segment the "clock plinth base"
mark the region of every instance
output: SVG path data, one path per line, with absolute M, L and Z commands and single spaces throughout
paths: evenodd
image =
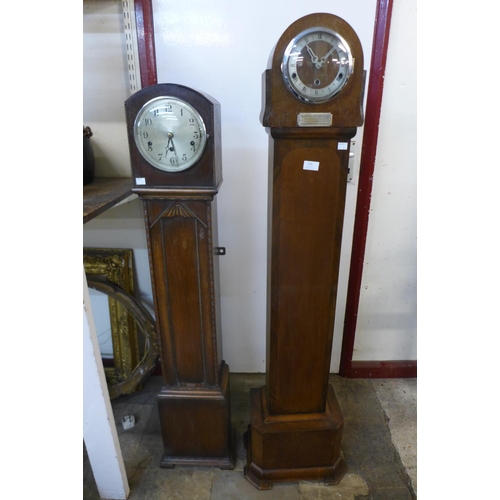
M 260 490 L 271 489 L 275 482 L 293 482 L 301 480 L 321 480 L 328 484 L 339 484 L 347 469 L 341 453 L 341 441 L 343 429 L 343 418 L 332 387 L 329 386 L 325 413 L 320 413 L 281 415 L 267 415 L 264 388 L 251 390 L 251 422 L 245 437 L 247 452 L 247 464 L 244 469 L 245 478 Z
M 235 461 L 234 450 L 234 433 L 231 425 L 230 412 L 229 383 L 229 368 L 224 363 L 222 373 L 222 382 L 220 387 L 211 389 L 199 388 L 180 388 L 162 387 L 157 397 L 164 449 L 164 453 L 160 462 L 161 468 L 171 468 L 176 465 L 196 465 L 215 466 L 224 469 L 233 469 Z

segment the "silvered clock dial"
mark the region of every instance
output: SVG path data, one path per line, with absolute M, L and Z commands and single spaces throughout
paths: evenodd
M 201 116 L 190 104 L 176 97 L 161 96 L 152 99 L 144 104 L 137 115 L 133 126 L 135 142 L 140 153 L 151 165 L 158 169 L 169 172 L 178 172 L 183 171 L 193 166 L 201 156 L 206 146 L 207 136 L 205 125 Z
M 349 46 L 341 36 L 333 30 L 321 27 L 315 27 L 303 31 L 291 40 L 286 49 L 284 54 L 281 68 L 285 84 L 289 91 L 300 100 L 311 103 L 320 103 L 330 100 L 343 89 L 353 71 L 354 62 Z

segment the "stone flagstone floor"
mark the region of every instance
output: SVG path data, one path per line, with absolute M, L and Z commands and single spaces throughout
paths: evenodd
M 417 449 L 417 379 L 347 379 L 334 375 L 329 376 L 345 419 L 342 448 L 348 472 L 337 486 L 327 486 L 320 483 L 303 481 L 296 483 L 275 484 L 272 490 L 259 491 L 243 477 L 246 455 L 243 444 L 243 433 L 247 428 L 250 418 L 250 405 L 249 390 L 265 384 L 265 374 L 230 374 L 232 422 L 236 433 L 237 460 L 234 471 L 226 471 L 210 467 L 176 467 L 172 469 L 160 469 L 159 463 L 162 452 L 161 432 L 155 397 L 161 386 L 161 377 L 155 376 L 149 378 L 140 392 L 114 400 L 112 405 L 130 489 L 130 500 L 311 500 L 406 500 L 416 499 L 417 483 L 416 453 Z M 84 449 L 83 468 L 83 500 L 100 500 L 88 458 Z M 121 424 L 122 416 L 134 414 L 136 426 L 125 431 Z

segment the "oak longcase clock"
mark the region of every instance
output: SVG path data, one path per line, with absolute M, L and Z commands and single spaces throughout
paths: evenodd
M 172 467 L 176 464 L 213 465 L 231 469 L 234 464 L 233 437 L 230 416 L 229 389 L 229 368 L 223 360 L 220 320 L 219 281 L 216 196 L 222 180 L 220 104 L 210 96 L 182 85 L 165 83 L 143 88 L 125 102 L 127 129 L 134 186 L 133 191 L 142 199 L 146 229 L 157 326 L 159 332 L 163 385 L 157 397 L 164 448 L 161 467 Z
M 270 136 L 272 159 L 270 166 L 269 270 L 266 386 L 251 390 L 251 421 L 246 435 L 247 457 L 245 477 L 260 489 L 269 489 L 277 481 L 322 480 L 329 484 L 337 484 L 347 470 L 341 452 L 343 418 L 329 376 L 347 177 L 350 140 L 364 121 L 362 109 L 364 78 L 362 47 L 356 33 L 346 21 L 332 14 L 319 13 L 306 16 L 291 24 L 278 40 L 265 75 L 265 104 L 261 118 Z

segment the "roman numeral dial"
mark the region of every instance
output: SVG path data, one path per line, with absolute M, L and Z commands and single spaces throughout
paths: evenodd
M 330 100 L 344 88 L 353 70 L 354 61 L 349 47 L 342 37 L 330 29 L 318 27 L 303 31 L 291 40 L 284 54 L 282 68 L 284 82 L 289 91 L 298 99 L 312 103 L 320 103 Z

